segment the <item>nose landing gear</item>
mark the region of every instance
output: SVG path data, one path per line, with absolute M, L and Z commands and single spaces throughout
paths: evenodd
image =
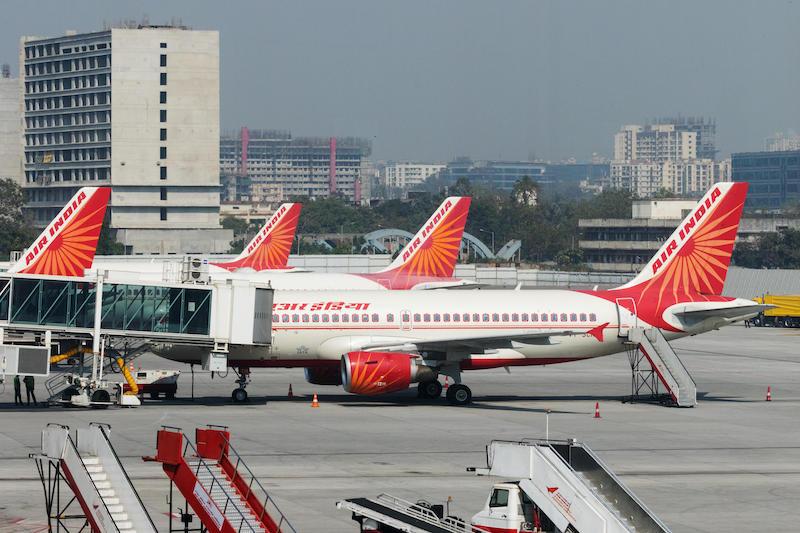
M 235 403 L 243 403 L 247 401 L 248 397 L 247 391 L 245 390 L 250 381 L 250 369 L 245 367 L 238 369 L 238 372 L 234 369 L 238 377 L 236 381 L 238 388 L 234 389 L 231 394 L 232 401 Z

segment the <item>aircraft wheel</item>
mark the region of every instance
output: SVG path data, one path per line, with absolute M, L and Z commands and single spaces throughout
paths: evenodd
M 422 398 L 429 399 L 435 399 L 440 397 L 443 388 L 441 384 L 438 380 L 433 380 L 431 381 L 423 382 L 418 384 L 418 396 Z
M 462 384 L 454 384 L 449 387 L 446 396 L 449 403 L 453 405 L 460 406 L 468 405 L 471 402 L 472 396 L 470 388 Z
M 234 389 L 231 396 L 234 403 L 243 403 L 247 401 L 248 395 L 245 389 L 237 388 L 239 389 Z

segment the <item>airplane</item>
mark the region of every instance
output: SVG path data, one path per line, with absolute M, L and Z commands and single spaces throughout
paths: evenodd
M 659 328 L 668 340 L 706 332 L 756 315 L 762 307 L 750 300 L 721 296 L 746 196 L 747 183 L 717 183 L 712 187 L 633 281 L 612 290 L 598 290 L 384 291 L 325 291 L 275 290 L 273 303 L 271 347 L 229 346 L 228 364 L 245 377 L 253 367 L 303 367 L 309 383 L 343 386 L 348 393 L 374 395 L 404 390 L 417 382 L 420 397 L 439 398 L 443 389 L 438 377 L 449 376 L 454 382 L 447 391 L 447 400 L 456 406 L 471 403 L 472 391 L 462 381 L 462 371 L 515 366 L 554 364 L 626 352 L 624 330 L 635 326 Z M 159 344 L 152 351 L 173 361 L 200 363 L 198 348 Z M 240 378 L 231 398 L 237 402 L 247 400 L 247 379 Z
M 334 287 L 344 290 L 399 290 L 445 288 L 473 288 L 477 285 L 470 281 L 453 278 L 471 201 L 470 197 L 447 197 L 388 267 L 376 273 L 323 273 L 283 267 L 276 269 L 254 271 L 252 267 L 262 265 L 261 259 L 255 257 L 283 254 L 288 258 L 288 248 L 291 244 L 291 238 L 282 237 L 279 253 L 267 251 L 260 253 L 251 251 L 251 245 L 263 246 L 278 246 L 278 241 L 267 237 L 255 242 L 263 235 L 261 231 L 242 254 L 250 253 L 250 259 L 241 256 L 228 263 L 212 263 L 209 272 L 211 280 L 244 279 L 268 281 L 274 289 L 326 290 Z M 100 258 L 96 263 L 96 269 L 107 269 L 106 278 L 111 281 L 138 283 L 161 281 L 163 276 L 162 267 L 157 264 L 143 265 L 139 262 L 127 262 L 123 261 L 107 262 Z M 292 227 L 292 238 L 296 222 L 295 218 L 293 224 L 286 223 L 286 228 Z M 283 237 L 289 233 L 287 229 L 280 233 Z M 280 264 L 276 260 L 272 265 Z
M 44 229 L 30 247 L 25 250 L 18 261 L 9 267 L 9 272 L 14 273 L 66 276 L 83 276 L 84 270 L 92 266 L 111 191 L 110 187 L 81 187 L 52 221 Z

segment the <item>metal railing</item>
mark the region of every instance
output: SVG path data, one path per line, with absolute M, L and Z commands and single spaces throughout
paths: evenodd
M 484 529 L 480 526 L 472 525 L 461 519 L 448 516 L 440 519 L 438 515 L 431 509 L 419 504 L 415 504 L 394 496 L 384 493 L 378 495 L 375 501 L 386 507 L 390 508 L 408 516 L 453 533 L 489 533 L 489 530 Z
M 261 521 L 266 513 L 276 524 L 279 531 L 283 531 L 297 533 L 280 510 L 275 502 L 258 480 L 252 471 L 243 460 L 241 456 L 223 435 L 228 450 L 227 455 L 236 459 L 235 465 L 233 462 L 234 471 L 231 480 L 232 484 L 238 477 L 247 484 L 247 493 L 242 495 L 245 501 L 254 493 L 254 486 L 264 497 L 259 499 L 262 503 L 262 510 L 258 520 Z M 240 467 L 243 467 L 249 477 L 249 481 L 241 475 Z M 275 511 L 275 515 L 266 511 L 268 505 Z M 260 497 L 256 491 L 256 498 Z M 275 518 L 279 518 L 278 522 Z

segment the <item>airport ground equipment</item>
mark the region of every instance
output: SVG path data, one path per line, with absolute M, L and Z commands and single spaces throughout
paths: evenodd
M 152 399 L 157 399 L 162 395 L 167 399 L 173 399 L 177 391 L 177 382 L 181 372 L 178 370 L 157 370 L 137 370 L 133 375 L 140 396 L 148 395 Z M 126 392 L 131 390 L 128 384 L 124 383 L 123 388 Z
M 693 379 L 682 362 L 658 328 L 631 327 L 624 330 L 620 327 L 620 332 L 626 337 L 628 346 L 628 356 L 632 371 L 631 400 L 641 399 L 660 400 L 679 407 L 693 407 L 697 405 L 697 388 Z M 659 385 L 663 385 L 667 392 L 665 396 L 661 395 Z
M 35 460 L 44 489 L 49 531 L 86 531 L 87 527 L 94 532 L 143 533 L 157 531 L 136 490 L 131 482 L 110 441 L 110 426 L 92 423 L 88 428 L 76 430 L 74 440 L 68 427 L 51 423 L 42 430 L 42 453 L 30 456 Z
M 383 494 L 376 498 L 356 498 L 337 502 L 337 507 L 351 511 L 362 532 L 387 533 L 398 531 L 413 533 L 431 532 L 436 533 L 498 532 L 507 533 L 535 532 L 546 533 L 666 533 L 670 530 L 634 495 L 586 445 L 576 441 L 531 440 L 519 442 L 492 441 L 487 447 L 487 468 L 468 468 L 477 474 L 512 479 L 494 484 L 482 510 L 473 516 L 469 523 L 454 517 L 443 517 L 442 507 L 411 503 Z
M 157 433 L 157 456 L 144 459 L 159 461 L 171 482 L 170 491 L 172 496 L 174 487 L 178 489 L 208 532 L 215 533 L 248 532 L 290 533 L 295 531 L 267 492 L 230 443 L 230 434 L 226 428 L 218 426 L 196 429 L 196 448 L 179 428 L 163 427 Z M 170 496 L 170 507 L 174 503 Z M 170 522 L 174 513 L 170 512 Z
M 800 327 L 800 295 L 786 295 L 784 296 L 767 294 L 753 299 L 760 304 L 770 305 L 774 307 L 762 311 L 759 315 L 752 319 L 753 326 L 762 327 L 787 327 L 796 328 Z
M 116 359 L 121 356 L 126 364 L 153 344 L 169 344 L 198 347 L 200 352 L 210 355 L 207 359 L 226 369 L 229 344 L 267 346 L 271 345 L 271 314 L 262 311 L 272 307 L 272 290 L 269 284 L 245 280 L 228 280 L 212 282 L 202 275 L 179 283 L 138 284 L 106 281 L 104 270 L 84 277 L 49 276 L 0 273 L 0 346 L 43 345 L 48 348 L 52 343 L 82 347 L 73 355 L 79 359 L 68 372 L 53 376 L 45 383 L 51 400 L 81 406 L 103 407 L 113 404 L 108 375 L 117 369 Z

